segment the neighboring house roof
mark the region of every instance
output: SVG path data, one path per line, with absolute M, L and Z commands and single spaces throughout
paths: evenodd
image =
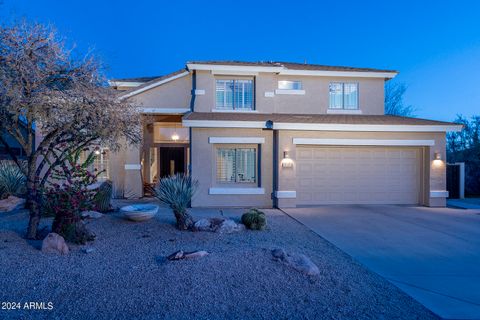
M 190 73 L 184 68 L 171 73 L 151 80 L 141 85 L 129 90 L 120 92 L 118 96 L 122 99 L 128 98 L 163 84 L 179 78 L 187 75 Z
M 376 131 L 416 131 L 421 132 L 434 131 L 454 131 L 461 130 L 462 126 L 455 123 L 406 117 L 387 115 L 344 115 L 322 114 L 278 114 L 213 112 L 193 112 L 186 114 L 183 118 L 183 124 L 186 126 L 199 127 L 205 126 L 206 127 L 213 126 L 255 128 L 266 128 L 266 121 L 273 121 L 273 129 L 307 130 Z
M 283 67 L 287 69 L 294 70 L 304 70 L 327 71 L 346 71 L 369 72 L 387 72 L 398 73 L 398 71 L 394 70 L 379 69 L 371 68 L 347 67 L 343 66 L 332 66 L 315 64 L 299 63 L 290 62 L 268 61 L 249 62 L 235 61 L 190 61 L 186 64 L 199 65 L 217 65 L 240 66 L 249 66 L 272 67 Z

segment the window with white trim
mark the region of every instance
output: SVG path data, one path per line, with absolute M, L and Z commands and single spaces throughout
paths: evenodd
M 109 150 L 106 148 L 95 149 L 95 158 L 93 164 L 94 175 L 95 174 L 99 174 L 97 178 L 100 181 L 104 181 L 109 179 L 110 178 L 109 173 Z
M 243 110 L 254 110 L 253 95 L 253 80 L 249 79 L 216 79 L 216 108 L 222 109 Z
M 283 90 L 303 90 L 303 85 L 301 81 L 285 80 L 282 80 L 278 81 L 278 89 Z
M 341 109 L 354 110 L 358 109 L 358 83 L 350 83 L 336 82 L 332 82 L 329 86 L 329 109 Z
M 217 175 L 216 173 L 217 182 L 226 183 L 255 183 L 257 180 L 257 153 L 255 148 L 218 148 L 216 158 Z

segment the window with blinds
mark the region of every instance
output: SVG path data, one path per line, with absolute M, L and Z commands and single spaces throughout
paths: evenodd
M 219 108 L 226 109 L 253 110 L 253 80 L 231 79 L 217 79 L 216 82 L 216 107 Z
M 256 148 L 218 148 L 217 151 L 216 163 L 217 169 L 217 182 L 242 183 L 256 183 Z
M 329 109 L 358 109 L 358 83 L 344 83 L 337 82 L 333 83 L 330 83 L 329 90 Z

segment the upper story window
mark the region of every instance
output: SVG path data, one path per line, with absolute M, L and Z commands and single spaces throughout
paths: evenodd
M 347 109 L 351 110 L 354 109 L 358 109 L 358 83 L 350 83 L 334 82 L 330 83 L 329 90 L 329 109 Z
M 278 89 L 283 90 L 303 90 L 303 86 L 301 81 L 284 80 L 280 80 L 279 82 L 278 80 Z
M 254 110 L 253 97 L 253 80 L 247 79 L 217 79 L 216 82 L 216 108 L 226 109 L 245 110 Z

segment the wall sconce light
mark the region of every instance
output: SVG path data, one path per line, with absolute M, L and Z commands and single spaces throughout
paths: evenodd
M 101 152 L 99 147 L 96 147 L 94 151 L 95 155 L 100 155 Z
M 281 162 L 282 167 L 285 168 L 289 168 L 293 167 L 293 161 L 290 157 L 290 155 L 288 151 L 284 151 L 283 158 Z
M 434 155 L 434 160 L 442 160 L 441 153 L 439 152 L 435 152 Z

